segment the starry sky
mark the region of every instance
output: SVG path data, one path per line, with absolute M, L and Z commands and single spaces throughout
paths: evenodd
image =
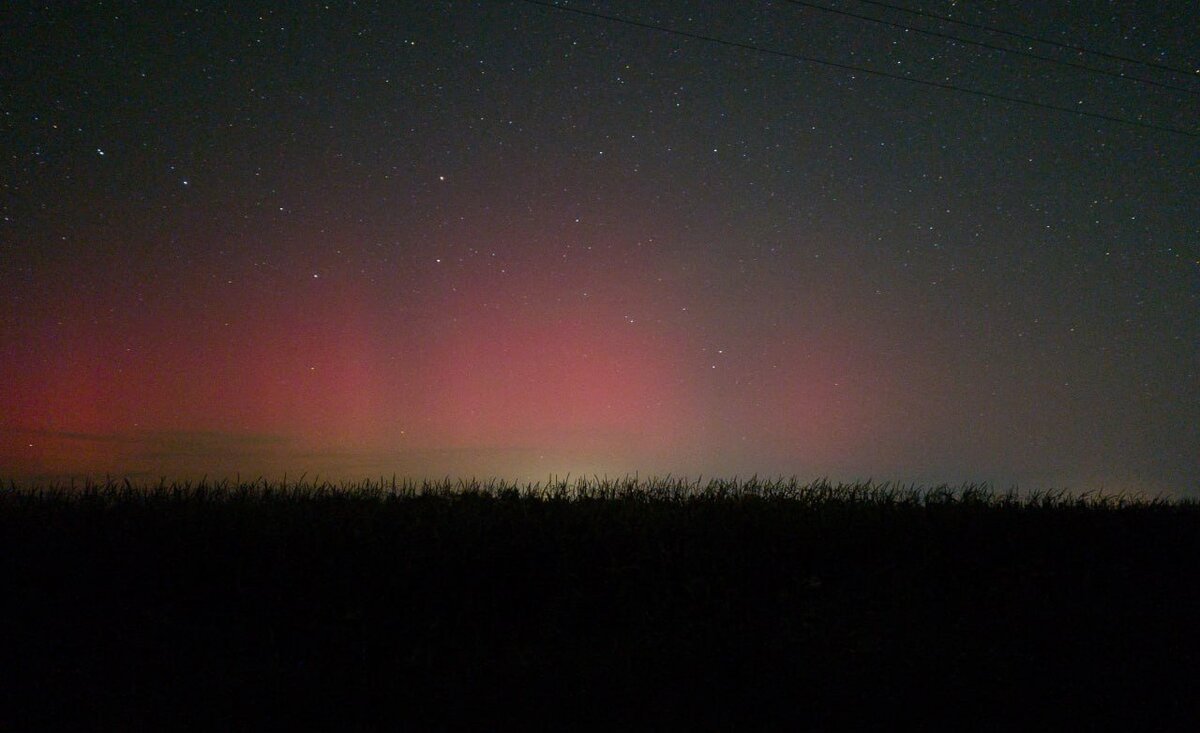
M 493 477 L 541 481 L 553 474 L 819 477 L 1200 495 L 1200 17 L 1193 2 L 965 2 L 894 0 L 911 9 L 1149 62 L 1148 66 L 1027 41 L 859 0 L 702 2 L 698 0 L 560 0 L 558 4 L 639 24 L 508 0 L 383 3 L 200 3 L 5 3 L 0 12 L 0 155 L 0 477 L 27 480 L 109 474 L 143 480 L 213 477 Z M 813 4 L 1093 67 L 1107 73 L 1033 59 L 818 9 Z

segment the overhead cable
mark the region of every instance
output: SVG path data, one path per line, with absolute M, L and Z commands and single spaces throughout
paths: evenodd
M 981 24 L 960 20 L 944 15 L 913 9 L 876 0 L 858 0 L 864 3 L 897 11 L 934 19 L 962 26 L 1014 37 L 1029 41 L 1046 44 L 1081 53 L 1085 53 L 1128 63 L 1133 63 L 1174 73 L 1185 75 L 1193 79 L 1200 78 L 1200 69 L 1191 70 L 1129 57 L 1016 32 Z
M 801 0 L 784 0 L 791 4 L 830 13 L 854 18 L 912 32 L 949 40 L 959 43 L 1012 54 L 1130 81 L 1141 83 L 1200 96 L 1200 90 L 1151 80 L 1080 63 L 1055 58 L 1017 49 L 994 45 L 949 34 L 914 27 Z
M 1038 108 L 1057 111 L 1095 119 L 1191 137 L 1200 137 L 1200 132 L 1192 131 L 1094 112 L 1055 105 L 923 79 L 836 62 L 818 58 L 690 32 L 659 25 L 567 6 L 541 0 L 517 0 L 523 3 L 549 9 L 623 24 L 644 29 L 784 58 L 812 63 L 838 69 L 905 81 L 931 87 Z

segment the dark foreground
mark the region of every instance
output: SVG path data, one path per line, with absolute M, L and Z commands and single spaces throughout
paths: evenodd
M 378 486 L 341 491 L 251 486 L 42 493 L 0 490 L 0 684 L 0 730 L 75 729 L 377 729 L 391 723 L 482 729 L 587 727 L 728 728 L 740 722 L 823 728 L 894 725 L 904 719 L 977 730 L 1015 730 L 1014 726 L 1142 730 L 1188 729 L 1200 722 L 1200 505 L 1040 496 L 1020 501 L 975 491 L 911 492 L 867 487 L 716 485 L 690 498 L 681 484 L 592 484 L 579 497 L 561 486 L 538 497 L 500 487 L 391 493 Z

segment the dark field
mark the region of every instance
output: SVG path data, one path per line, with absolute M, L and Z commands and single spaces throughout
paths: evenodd
M 1200 504 L 1061 495 L 999 496 L 977 488 L 918 490 L 870 486 L 622 481 L 518 489 L 504 484 L 412 487 L 219 485 L 0 491 L 1 647 L 4 651 L 0 730 L 73 729 L 374 729 L 405 721 L 426 728 L 594 727 L 730 728 L 739 722 L 794 723 L 814 728 L 891 727 L 904 719 L 968 729 L 1189 729 L 1200 719 Z

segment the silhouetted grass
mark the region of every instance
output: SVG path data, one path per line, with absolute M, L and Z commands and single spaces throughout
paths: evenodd
M 1021 724 L 1153 728 L 1196 722 L 1195 681 L 1200 679 L 1200 506 L 1196 502 L 1063 492 L 996 493 L 983 486 L 936 487 L 817 482 L 596 479 L 528 485 L 491 481 L 308 483 L 94 484 L 0 490 L 0 555 L 4 671 L 0 729 L 191 727 L 221 729 L 297 724 L 307 728 L 373 729 L 391 722 L 496 728 L 533 720 L 552 728 L 568 719 L 601 727 L 629 720 L 660 727 L 726 727 L 753 717 L 820 727 L 914 719 L 997 731 Z

